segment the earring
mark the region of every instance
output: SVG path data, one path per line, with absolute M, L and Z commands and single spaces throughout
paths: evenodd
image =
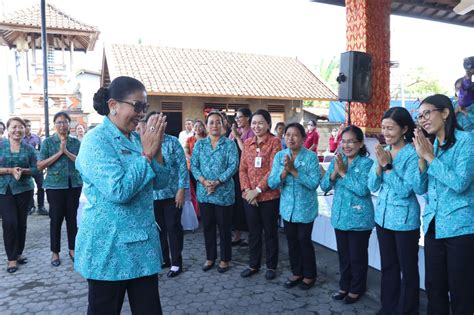
M 111 114 L 113 116 L 115 116 L 117 113 L 118 112 L 114 109 L 112 109 Z

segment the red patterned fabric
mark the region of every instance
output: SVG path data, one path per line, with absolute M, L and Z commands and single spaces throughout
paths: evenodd
M 390 12 L 391 0 L 346 0 L 346 10 L 347 28 L 346 32 L 347 48 L 348 51 L 361 51 L 369 53 L 372 57 L 372 97 L 370 103 L 351 103 L 351 123 L 360 127 L 368 133 L 380 133 L 380 122 L 384 112 L 389 108 L 390 98 L 389 78 L 390 76 Z

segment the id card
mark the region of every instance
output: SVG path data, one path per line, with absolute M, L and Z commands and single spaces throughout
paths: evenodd
M 261 168 L 262 166 L 262 157 L 258 157 L 258 155 L 255 159 L 255 168 Z

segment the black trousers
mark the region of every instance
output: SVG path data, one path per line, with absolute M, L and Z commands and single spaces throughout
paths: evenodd
M 218 226 L 220 239 L 220 253 L 221 261 L 227 262 L 231 260 L 232 256 L 231 236 L 232 232 L 232 206 L 223 206 L 207 203 L 199 203 L 201 214 L 201 218 L 204 230 L 206 253 L 207 260 L 215 261 L 217 257 L 216 225 Z
M 61 189 L 46 189 L 47 196 L 50 207 L 49 211 L 50 223 L 50 237 L 51 251 L 58 254 L 60 251 L 61 229 L 64 218 L 66 220 L 66 224 L 68 239 L 68 247 L 71 251 L 75 249 L 75 239 L 77 232 L 77 211 L 82 187 L 77 188 Z
M 29 200 L 33 194 L 33 190 L 28 191 L 14 195 L 10 192 L 12 191 L 8 187 L 5 195 L 0 195 L 0 211 L 2 218 L 3 239 L 4 239 L 5 250 L 9 261 L 15 261 L 23 252 L 25 245 L 27 225 L 27 215 L 29 207 Z
M 340 290 L 357 294 L 363 294 L 366 290 L 368 263 L 368 247 L 371 230 L 365 231 L 346 231 L 335 229 L 340 271 L 340 279 L 339 284 Z
M 124 299 L 125 293 L 127 293 L 132 313 L 140 315 L 149 314 L 162 314 L 158 284 L 158 274 L 122 281 L 104 281 L 88 279 L 88 310 L 87 314 L 92 315 L 120 315 Z
M 313 228 L 313 222 L 309 223 L 297 223 L 289 222 L 284 220 L 284 229 L 287 237 L 291 270 L 294 276 L 302 276 L 307 279 L 315 279 L 317 275 L 317 269 L 315 253 L 311 236 Z
M 382 273 L 381 290 L 382 314 L 419 314 L 419 278 L 418 261 L 419 241 L 420 233 L 419 229 L 408 231 L 393 231 L 376 225 L 377 234 L 381 258 L 381 269 Z
M 181 222 L 182 209 L 177 208 L 175 202 L 174 197 L 173 199 L 157 200 L 154 201 L 154 208 L 155 218 L 160 227 L 160 239 L 163 258 L 165 263 L 174 266 L 182 267 L 183 234 L 183 228 Z M 170 252 L 171 254 L 171 260 L 170 257 Z
M 43 180 L 44 182 L 43 174 L 41 171 L 39 174 L 32 176 L 36 184 L 37 190 L 37 202 L 38 208 L 43 207 L 44 207 L 44 197 L 45 193 L 43 187 Z M 34 207 L 34 198 L 33 193 L 30 199 L 30 207 L 28 208 Z
M 280 199 L 268 200 L 270 201 L 259 202 L 258 207 L 251 205 L 246 201 L 244 199 L 245 215 L 246 215 L 249 232 L 249 248 L 250 252 L 249 267 L 253 269 L 260 269 L 262 254 L 262 231 L 265 236 L 266 260 L 266 267 L 269 269 L 276 269 L 278 262 L 278 254 L 279 250 L 278 237 L 278 226 L 279 204 Z
M 435 222 L 434 218 L 425 237 L 425 268 L 426 274 L 425 281 L 425 285 L 428 298 L 428 307 L 427 314 L 434 315 L 449 314 L 449 309 L 451 305 L 452 315 L 474 315 L 474 234 L 465 235 L 441 239 L 435 239 Z
M 240 231 L 248 231 L 247 219 L 245 214 L 244 201 L 242 197 L 242 193 L 240 183 L 240 179 L 238 171 L 233 177 L 234 181 L 235 197 L 235 202 L 233 206 L 232 217 L 232 229 Z

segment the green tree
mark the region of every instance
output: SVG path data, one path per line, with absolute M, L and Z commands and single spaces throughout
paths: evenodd
M 405 74 L 401 80 L 399 76 L 394 75 L 391 79 L 396 84 L 392 85 L 391 97 L 396 100 L 402 98 L 402 83 L 404 88 L 405 99 L 422 99 L 433 94 L 449 94 L 448 90 L 440 83 L 430 71 L 423 67 L 419 67 L 409 70 L 407 74 Z
M 338 84 L 336 81 L 339 71 L 340 64 L 338 59 L 335 55 L 333 58 L 329 60 L 325 59 L 321 59 L 318 65 L 315 66 L 315 72 L 318 77 L 328 86 L 334 91 L 337 92 L 338 88 Z M 304 107 L 311 107 L 315 106 L 320 107 L 328 107 L 329 103 L 326 101 L 320 102 L 322 101 L 304 101 L 303 104 Z

